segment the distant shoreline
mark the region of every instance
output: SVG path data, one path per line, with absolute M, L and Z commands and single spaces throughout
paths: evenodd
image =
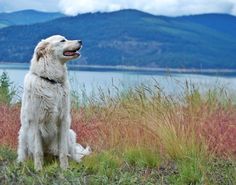
M 130 71 L 157 72 L 161 72 L 172 73 L 170 72 L 177 73 L 204 73 L 208 74 L 215 73 L 215 74 L 222 73 L 236 73 L 236 69 L 202 69 L 174 68 L 166 68 L 146 67 L 126 66 L 119 65 L 121 66 L 111 66 L 91 65 L 77 65 L 71 64 L 73 65 L 68 65 L 69 70 L 88 70 L 94 70 L 98 69 L 99 70 L 104 70 L 125 71 Z M 28 69 L 29 67 L 29 63 L 12 63 L 0 62 L 0 69 Z

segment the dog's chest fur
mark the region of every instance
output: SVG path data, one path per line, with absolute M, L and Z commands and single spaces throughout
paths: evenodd
M 61 121 L 69 109 L 68 102 L 69 90 L 67 82 L 62 84 L 58 83 L 54 84 L 33 74 L 29 73 L 26 78 L 25 83 L 25 90 L 24 94 L 25 98 L 33 100 L 30 102 L 35 102 L 34 104 L 38 106 L 36 109 L 37 111 L 34 115 L 38 117 L 39 121 L 40 130 L 44 140 L 48 141 L 57 135 L 58 131 L 58 124 L 61 124 Z M 36 120 L 33 117 L 32 120 Z

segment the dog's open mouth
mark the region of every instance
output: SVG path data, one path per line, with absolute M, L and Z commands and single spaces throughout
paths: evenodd
M 80 56 L 80 55 L 79 51 L 81 47 L 75 50 L 68 50 L 63 52 L 63 55 L 66 56 Z

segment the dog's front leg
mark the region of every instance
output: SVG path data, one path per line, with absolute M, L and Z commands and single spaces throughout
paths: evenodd
M 36 171 L 38 171 L 42 170 L 43 162 L 43 154 L 42 141 L 42 137 L 40 133 L 39 126 L 39 125 L 37 122 L 34 126 L 34 155 L 33 153 L 34 159 L 34 167 Z
M 68 164 L 68 143 L 67 139 L 68 133 L 68 122 L 65 120 L 63 120 L 60 125 L 59 130 L 59 153 L 60 167 L 65 170 L 66 169 L 67 169 L 69 165 Z
M 27 146 L 26 137 L 27 139 L 26 133 L 27 135 L 26 131 L 27 133 L 26 127 L 25 129 L 23 125 L 22 125 L 19 131 L 18 146 L 17 155 L 18 153 L 17 161 L 18 163 L 22 162 L 26 159 L 27 151 Z

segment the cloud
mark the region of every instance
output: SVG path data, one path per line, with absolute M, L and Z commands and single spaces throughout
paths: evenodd
M 64 13 L 70 15 L 75 15 L 79 13 L 94 12 L 98 11 L 105 12 L 113 11 L 123 9 L 136 9 L 147 12 L 157 15 L 163 15 L 174 16 L 194 14 L 209 13 L 227 13 L 231 14 L 236 15 L 236 0 L 148 0 L 150 1 L 144 0 L 59 0 L 59 9 Z
M 44 11 L 60 11 L 68 15 L 76 15 L 79 13 L 95 12 L 99 11 L 104 12 L 108 12 L 123 9 L 136 9 L 158 15 L 176 16 L 183 15 L 195 14 L 208 13 L 226 13 L 236 15 L 236 0 L 148 0 L 86 0 L 26 0 L 0 0 L 0 11 L 13 11 L 25 9 L 34 9 Z

